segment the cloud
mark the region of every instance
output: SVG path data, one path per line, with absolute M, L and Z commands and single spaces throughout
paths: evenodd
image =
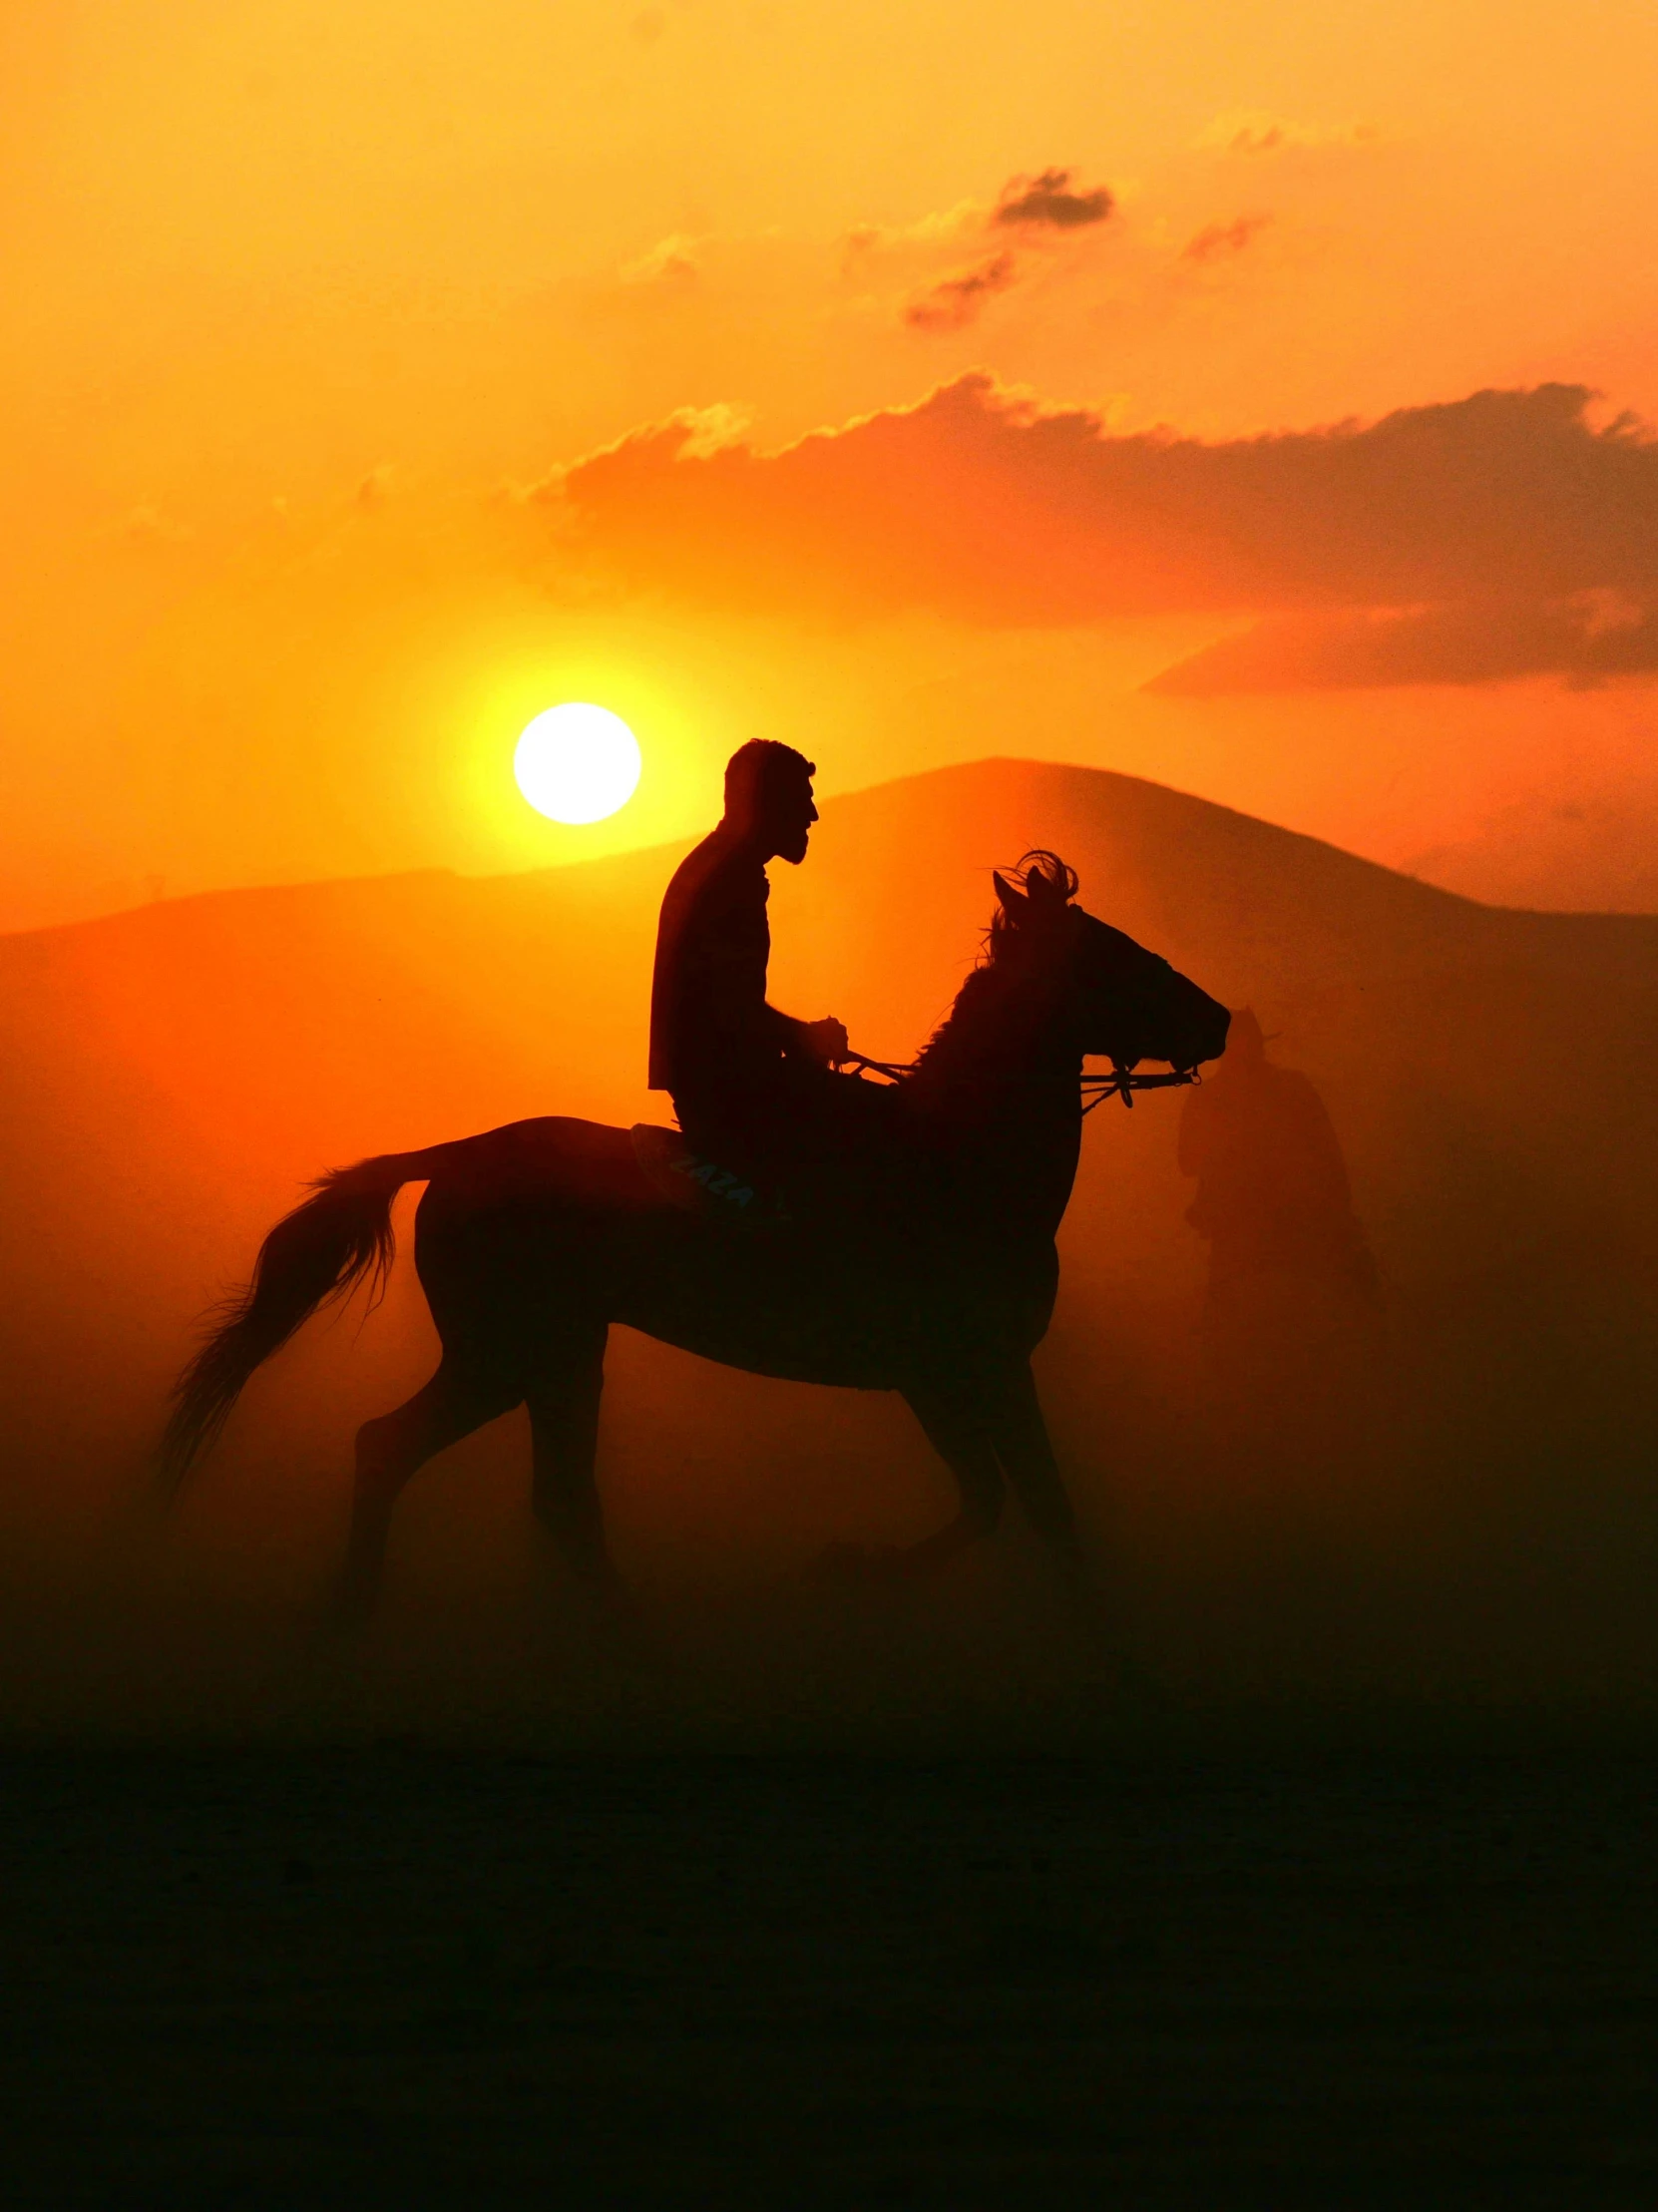
M 901 225 L 866 223 L 855 226 L 842 241 L 843 260 L 853 264 L 870 253 L 929 247 L 1004 228 L 1015 228 L 1033 239 L 1043 230 L 1062 231 L 1091 227 L 1108 219 L 1114 208 L 1113 197 L 1105 187 L 1071 191 L 1072 171 L 1054 166 L 1032 177 L 1021 175 L 1009 180 L 992 206 L 969 199 Z
M 1017 264 L 1012 252 L 1003 251 L 914 292 L 903 306 L 903 319 L 913 327 L 930 331 L 959 330 L 976 320 L 988 299 L 1010 288 L 1017 280 Z
M 1053 255 L 1065 241 L 1107 220 L 1115 203 L 1106 187 L 1071 190 L 1072 171 L 1054 166 L 1034 175 L 1010 178 L 991 207 L 970 200 L 902 225 L 860 224 L 841 239 L 841 275 L 868 281 L 868 265 L 875 256 L 901 255 L 924 268 L 936 249 L 975 239 L 985 242 L 1011 231 L 1025 244 Z M 1006 244 L 967 265 L 930 277 L 913 287 L 900 305 L 900 318 L 912 328 L 932 332 L 959 330 L 975 322 L 988 300 L 1020 283 L 1027 267 Z
M 1181 258 L 1202 264 L 1234 255 L 1244 250 L 1258 233 L 1272 221 L 1270 215 L 1243 216 L 1228 223 L 1213 222 L 1199 229 L 1182 250 Z
M 1197 141 L 1199 147 L 1242 157 L 1261 157 L 1293 152 L 1367 148 L 1380 143 L 1383 134 L 1374 123 L 1360 122 L 1334 127 L 1307 126 L 1260 110 L 1232 110 L 1216 118 Z
M 853 269 L 868 255 L 954 242 L 985 228 L 987 212 L 982 204 L 966 199 L 950 209 L 928 214 L 905 225 L 865 223 L 854 226 L 841 240 L 843 268 Z
M 1463 685 L 1556 672 L 1581 688 L 1620 675 L 1658 671 L 1658 597 L 1643 601 L 1619 595 L 1587 594 L 1559 602 L 1507 601 L 1267 621 L 1239 637 L 1226 639 L 1164 671 L 1143 688 L 1160 694 L 1194 695 L 1433 684 Z
M 121 516 L 98 527 L 93 534 L 103 541 L 124 541 L 133 545 L 183 545 L 195 535 L 193 528 L 150 503 L 141 503 L 128 510 Z
M 671 419 L 676 429 L 685 433 L 679 450 L 685 461 L 700 461 L 739 444 L 752 419 L 752 409 L 738 404 L 716 402 L 706 407 L 679 409 Z
M 645 428 L 561 472 L 557 487 L 574 541 L 621 583 L 706 603 L 859 619 L 924 608 L 971 622 L 1055 627 L 1166 613 L 1352 616 L 1352 611 L 1556 606 L 1590 593 L 1658 596 L 1658 443 L 1629 418 L 1592 427 L 1586 388 L 1554 384 L 1400 410 L 1379 421 L 1212 443 L 1161 432 L 1116 436 L 1092 409 L 1047 407 L 976 370 L 908 408 L 881 411 L 769 454 L 727 439 L 710 453 L 683 417 Z M 1556 630 L 1551 664 L 1575 666 L 1586 647 Z M 1599 657 L 1640 654 L 1628 640 L 1593 647 Z
M 644 284 L 690 281 L 698 275 L 700 266 L 696 249 L 700 241 L 695 237 L 673 232 L 660 240 L 643 255 L 622 267 L 620 274 L 623 283 Z
M 1072 171 L 1061 168 L 1049 168 L 1033 177 L 1016 176 L 1004 187 L 990 220 L 993 225 L 1069 229 L 1091 225 L 1107 220 L 1115 203 L 1104 186 L 1077 193 L 1070 190 Z

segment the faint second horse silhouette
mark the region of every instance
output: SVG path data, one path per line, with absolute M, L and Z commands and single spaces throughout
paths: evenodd
M 1122 1069 L 1150 1059 L 1187 1071 L 1224 1050 L 1228 1012 L 1163 960 L 1074 906 L 1072 872 L 1044 853 L 1000 886 L 988 953 L 902 1088 L 918 1189 L 877 1257 L 867 1235 L 842 1248 L 823 1236 L 781 1228 L 747 1236 L 711 1225 L 666 1202 L 640 1166 L 627 1130 L 552 1116 L 334 1171 L 264 1239 L 250 1282 L 182 1377 L 162 1457 L 175 1481 L 223 1424 L 247 1378 L 319 1308 L 392 1263 L 391 1202 L 405 1182 L 427 1182 L 416 1216 L 415 1262 L 443 1348 L 439 1368 L 412 1400 L 358 1432 L 352 1524 L 339 1596 L 345 1610 L 365 1610 L 380 1584 L 390 1516 L 402 1487 L 434 1455 L 523 1402 L 531 1413 L 534 1506 L 578 1575 L 601 1592 L 616 1588 L 594 1472 L 607 1331 L 614 1320 L 733 1367 L 800 1382 L 901 1391 L 955 1477 L 960 1505 L 946 1528 L 879 1563 L 894 1571 L 931 1566 L 992 1531 L 1010 1482 L 1034 1525 L 1063 1559 L 1075 1560 L 1075 1527 L 1038 1405 L 1029 1357 L 1047 1329 L 1057 1286 L 1056 1234 L 1080 1157 L 1082 1059 L 1104 1055 Z

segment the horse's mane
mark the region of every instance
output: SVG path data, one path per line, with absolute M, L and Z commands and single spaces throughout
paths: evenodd
M 926 1098 L 967 1067 L 981 1070 L 998 1040 L 996 1033 L 1006 1028 L 1001 1016 L 1011 995 L 1012 975 L 1008 968 L 988 961 L 967 976 L 948 1014 L 920 1052 L 905 1088 L 912 1097 Z
M 965 1080 L 974 1084 L 995 1083 L 1010 1065 L 1021 1060 L 1029 1042 L 1022 1024 L 1009 1016 L 1028 1002 L 1029 963 L 1010 957 L 1021 933 L 1005 905 L 999 904 L 987 929 L 980 963 L 965 979 L 948 1014 L 921 1051 L 905 1087 L 909 1097 L 924 1107 Z M 1061 889 L 1067 902 L 1078 888 L 1075 872 L 1050 851 L 1028 852 L 1010 876 L 1024 893 L 1034 877 L 1041 877 L 1049 892 Z

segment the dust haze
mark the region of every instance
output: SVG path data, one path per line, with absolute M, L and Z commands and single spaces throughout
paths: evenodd
M 170 1520 L 151 1510 L 146 1459 L 205 1303 L 244 1274 L 263 1231 L 321 1168 L 546 1112 L 659 1119 L 641 1072 L 652 922 L 677 846 L 540 873 L 471 881 L 440 873 L 162 902 L 100 922 L 0 939 L 4 1248 L 0 1726 L 13 1738 L 573 1745 L 1076 1745 L 1123 1728 L 1124 1710 L 1013 1513 L 994 1542 L 903 1599 L 850 1598 L 812 1577 L 828 1546 L 908 1542 L 944 1518 L 949 1482 L 898 1400 L 757 1381 L 613 1332 L 599 1475 L 622 1569 L 640 1596 L 645 1642 L 621 1649 L 566 1583 L 530 1514 L 524 1417 L 511 1416 L 427 1468 L 399 1507 L 384 1611 L 354 1644 L 322 1635 L 311 1616 L 344 1538 L 352 1431 L 424 1380 L 435 1341 L 406 1251 L 381 1306 L 315 1324 L 260 1374 Z M 1061 1242 L 1061 1299 L 1036 1372 L 1117 1635 L 1155 1692 L 1135 1705 L 1136 1728 L 1501 1728 L 1539 1715 L 1640 1719 L 1658 1691 L 1652 1390 L 1658 1202 L 1646 1105 L 1658 1052 L 1658 919 L 1484 908 L 1206 802 L 1106 772 L 989 759 L 829 801 L 806 870 L 774 869 L 775 999 L 841 1015 L 863 1052 L 907 1059 L 946 1011 L 989 919 L 991 867 L 1040 843 L 1078 868 L 1082 903 L 1260 1022 L 1270 1063 L 1304 1076 L 1340 1150 L 1368 1288 L 1352 1297 L 1282 1256 L 1226 1305 L 1220 1236 L 1201 1232 L 1178 1095 L 1096 1112 Z

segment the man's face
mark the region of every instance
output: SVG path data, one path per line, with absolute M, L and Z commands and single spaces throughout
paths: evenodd
M 765 812 L 766 839 L 771 855 L 799 865 L 806 855 L 811 827 L 819 817 L 813 799 L 811 781 L 804 777 L 792 778 L 768 796 Z

